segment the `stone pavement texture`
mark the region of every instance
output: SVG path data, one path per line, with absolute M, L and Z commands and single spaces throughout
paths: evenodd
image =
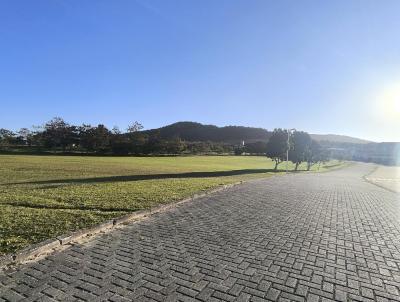
M 400 301 L 400 195 L 366 182 L 361 178 L 374 168 L 368 165 L 359 164 L 344 169 L 318 174 L 298 174 L 253 181 L 180 206 L 170 211 L 154 215 L 145 220 L 97 237 L 87 243 L 79 244 L 34 263 L 21 266 L 17 269 L 0 273 L 0 301 L 203 301 Z

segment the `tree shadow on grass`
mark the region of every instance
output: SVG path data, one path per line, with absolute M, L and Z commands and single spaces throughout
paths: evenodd
M 148 180 L 169 179 L 192 178 L 224 177 L 225 176 L 237 176 L 247 174 L 258 174 L 272 172 L 282 172 L 281 170 L 267 169 L 243 169 L 241 170 L 218 171 L 208 172 L 197 172 L 175 173 L 156 174 L 134 175 L 109 176 L 105 177 L 80 178 L 70 179 L 59 179 L 38 181 L 20 182 L 4 184 L 2 185 L 25 185 L 29 184 L 44 185 L 50 185 L 77 184 L 107 183 L 108 182 L 124 182 L 139 181 Z

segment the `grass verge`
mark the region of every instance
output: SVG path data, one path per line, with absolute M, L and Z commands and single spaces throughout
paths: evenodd
M 182 199 L 199 192 L 206 191 L 222 185 L 240 181 L 266 177 L 283 172 L 287 164 L 282 163 L 278 172 L 273 171 L 273 162 L 265 157 L 241 156 L 199 156 L 177 157 L 105 157 L 0 155 L 0 255 L 17 251 L 31 244 L 69 232 L 94 225 L 131 212 Z M 343 164 L 336 161 L 331 161 L 320 167 L 320 172 Z M 314 172 L 319 167 L 313 166 Z M 294 168 L 290 163 L 289 168 Z

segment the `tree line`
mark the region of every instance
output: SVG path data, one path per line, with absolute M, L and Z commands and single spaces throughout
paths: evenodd
M 95 126 L 89 124 L 75 125 L 70 124 L 60 117 L 56 117 L 40 126 L 33 126 L 32 129 L 23 128 L 15 132 L 4 128 L 0 128 L 0 149 L 7 152 L 20 151 L 24 151 L 29 153 L 42 152 L 50 152 L 99 154 L 122 155 L 177 154 L 202 154 L 206 153 L 219 154 L 232 153 L 234 149 L 233 145 L 225 142 L 203 141 L 184 141 L 177 135 L 172 135 L 166 138 L 160 132 L 158 128 L 150 131 L 142 131 L 143 127 L 139 122 L 132 122 L 124 132 L 117 127 L 109 129 L 103 124 Z
M 327 161 L 329 159 L 329 155 L 327 151 L 321 147 L 319 143 L 311 138 L 307 132 L 297 131 L 292 132 L 281 128 L 274 130 L 266 145 L 266 155 L 275 161 L 275 170 L 277 169 L 279 164 L 288 159 L 290 161 L 295 164 L 295 170 L 297 171 L 300 164 L 304 162 L 307 163 L 307 170 L 310 170 L 313 165 L 319 163 Z
M 327 156 L 317 142 L 313 141 L 306 132 L 297 131 L 290 133 L 282 129 L 276 129 L 271 133 L 268 141 L 254 141 L 254 133 L 249 142 L 243 143 L 248 138 L 245 134 L 249 132 L 250 128 L 233 126 L 220 128 L 216 127 L 220 136 L 222 131 L 229 132 L 229 139 L 221 142 L 208 140 L 202 141 L 188 141 L 188 134 L 201 136 L 201 128 L 195 123 L 186 122 L 173 124 L 171 128 L 164 128 L 143 131 L 143 126 L 138 122 L 131 123 L 126 130 L 122 132 L 117 126 L 110 129 L 101 124 L 94 126 L 89 124 L 73 125 L 61 118 L 56 117 L 40 126 L 36 126 L 31 129 L 23 128 L 16 132 L 5 129 L 0 129 L 0 147 L 4 150 L 18 150 L 36 152 L 50 152 L 122 155 L 176 154 L 235 154 L 266 155 L 274 160 L 276 164 L 276 170 L 281 162 L 286 160 L 286 153 L 289 149 L 289 160 L 295 163 L 295 170 L 303 162 L 307 162 L 308 168 L 318 162 L 326 160 Z M 265 133 L 256 128 L 255 135 L 264 137 Z M 209 127 L 205 127 L 208 138 L 213 135 L 210 131 Z M 185 141 L 179 136 L 185 133 Z M 243 142 L 237 140 L 242 134 Z M 180 129 L 174 134 L 171 129 Z M 237 134 L 233 133 L 234 128 L 239 131 Z M 231 141 L 236 135 L 236 143 Z M 184 129 L 185 124 L 190 130 Z

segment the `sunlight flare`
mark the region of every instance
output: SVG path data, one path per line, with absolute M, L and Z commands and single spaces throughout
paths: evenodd
M 394 123 L 396 125 L 400 126 L 400 82 L 396 82 L 398 83 L 387 86 L 379 97 L 377 102 L 378 106 L 378 111 L 382 117 L 384 122 Z

